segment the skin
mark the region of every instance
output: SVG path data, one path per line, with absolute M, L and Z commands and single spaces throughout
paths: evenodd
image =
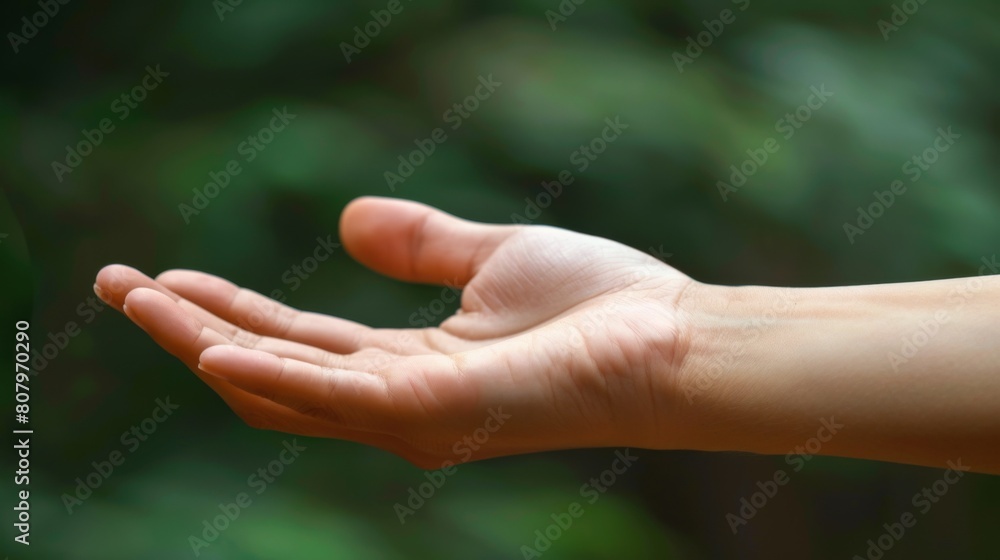
M 352 201 L 342 214 L 339 239 L 354 258 L 377 272 L 404 281 L 462 287 L 461 310 L 436 328 L 375 329 L 340 318 L 298 311 L 217 277 L 190 270 L 170 270 L 153 279 L 124 265 L 109 265 L 98 274 L 95 293 L 125 314 L 208 385 L 251 427 L 350 440 L 385 449 L 429 470 L 462 460 L 455 448 L 483 427 L 489 440 L 478 439 L 472 459 L 567 448 L 622 446 L 658 449 L 731 450 L 784 455 L 814 438 L 826 419 L 844 427 L 823 442 L 819 453 L 944 467 L 958 458 L 975 471 L 1000 473 L 1000 378 L 998 368 L 1000 325 L 988 312 L 1000 309 L 1000 281 L 984 276 L 960 306 L 956 289 L 969 286 L 970 279 L 888 286 L 812 289 L 715 286 L 699 283 L 648 255 L 612 241 L 550 227 L 482 224 L 462 220 L 421 204 L 379 197 Z M 887 356 L 943 309 L 949 317 L 905 364 L 895 363 Z

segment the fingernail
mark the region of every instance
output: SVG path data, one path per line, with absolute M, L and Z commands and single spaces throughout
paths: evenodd
M 123 304 L 122 309 L 125 315 L 131 320 L 141 326 L 141 323 L 136 316 L 129 307 L 128 305 Z
M 94 283 L 93 289 L 96 295 L 103 301 L 108 304 L 111 303 L 109 294 L 106 293 L 101 287 Z
M 213 371 L 206 369 L 200 361 L 197 367 L 199 371 L 216 378 L 228 381 L 228 377 L 225 376 Z

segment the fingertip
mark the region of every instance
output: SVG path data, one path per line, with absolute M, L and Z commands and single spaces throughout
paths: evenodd
M 154 279 L 158 282 L 166 284 L 173 280 L 177 280 L 181 275 L 184 271 L 181 269 L 169 269 L 158 274 Z
M 464 285 L 474 276 L 482 262 L 489 258 L 495 248 L 519 229 L 511 226 L 483 224 L 462 219 L 434 207 L 408 200 L 374 197 L 364 197 L 352 201 L 343 211 L 340 223 L 340 237 L 345 249 L 354 259 L 380 273 L 406 281 L 439 284 L 454 282 Z
M 131 320 L 138 325 L 142 326 L 140 321 L 138 318 L 127 304 L 122 304 L 122 312 Z
M 202 351 L 199 357 L 198 369 L 213 376 L 225 378 L 220 367 L 220 365 L 225 363 L 230 354 L 227 350 L 227 345 L 211 346 Z
M 172 269 L 160 273 L 156 278 L 157 282 L 188 299 L 193 299 L 194 294 L 213 293 L 224 293 L 238 289 L 238 286 L 223 278 L 207 273 L 195 270 L 183 269 Z
M 176 270 L 168 270 L 157 275 L 154 279 L 160 285 L 174 293 L 180 293 L 188 283 L 184 281 L 182 275 Z
M 345 206 L 342 214 L 345 215 L 357 210 L 365 208 L 367 206 L 389 203 L 389 204 L 400 203 L 419 204 L 396 198 L 371 195 L 365 195 L 353 199 Z
M 215 345 L 207 348 L 202 351 L 199 358 L 201 363 L 209 365 L 223 361 L 231 355 L 230 345 Z
M 95 293 L 104 301 L 113 306 L 120 306 L 122 301 L 127 294 L 129 285 L 128 278 L 130 275 L 143 274 L 136 269 L 123 264 L 112 264 L 103 267 L 96 276 L 94 288 Z
M 159 282 L 179 282 L 199 280 L 207 278 L 218 278 L 208 273 L 192 269 L 176 268 L 166 270 L 159 273 L 155 279 Z
M 106 265 L 100 269 L 96 277 L 99 283 L 106 284 L 110 284 L 111 280 L 126 271 L 134 270 L 133 268 L 126 265 L 114 263 L 112 264 Z
M 124 306 L 128 306 L 132 308 L 146 304 L 159 298 L 163 298 L 172 301 L 169 297 L 153 289 L 142 287 L 136 287 L 127 293 L 124 299 Z
M 143 319 L 143 313 L 136 310 L 144 310 L 151 300 L 153 294 L 159 294 L 155 291 L 147 288 L 134 288 L 125 295 L 121 308 L 122 312 L 132 321 L 145 330 L 146 328 Z
M 104 303 L 108 304 L 112 304 L 111 296 L 108 292 L 104 291 L 99 284 L 95 283 L 93 286 L 93 291 Z
M 143 287 L 137 287 L 128 293 L 123 306 L 128 308 L 127 316 L 145 330 L 155 337 L 159 336 L 179 337 L 180 344 L 190 344 L 188 337 L 195 336 L 202 331 L 204 325 L 196 318 L 186 311 L 171 297 L 157 290 Z
M 243 374 L 259 371 L 264 368 L 280 366 L 280 358 L 269 353 L 229 344 L 221 344 L 208 347 L 202 351 L 199 357 L 199 368 L 206 372 L 216 376 L 228 378 L 235 372 Z
M 373 215 L 378 213 L 378 206 L 392 200 L 381 197 L 369 196 L 363 196 L 353 200 L 346 205 L 341 214 L 338 233 L 346 251 L 354 256 L 359 250 L 363 250 L 362 245 L 368 229 L 364 225 L 369 224 Z
M 425 225 L 432 216 L 455 218 L 440 210 L 420 203 L 405 200 L 370 196 L 357 199 L 348 204 L 341 216 L 339 236 L 346 252 L 356 260 L 375 271 L 406 281 L 427 281 L 426 274 L 419 273 L 418 269 L 423 263 L 417 251 L 424 240 L 434 243 L 438 238 L 425 236 Z

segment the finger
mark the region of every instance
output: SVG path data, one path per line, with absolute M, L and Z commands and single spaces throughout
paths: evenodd
M 360 350 L 373 330 L 369 327 L 344 319 L 300 311 L 247 289 L 241 288 L 228 281 L 213 275 L 191 270 L 171 270 L 160 274 L 155 280 L 186 299 L 238 327 L 262 335 L 294 341 L 336 353 L 345 354 Z
M 139 271 L 129 266 L 114 264 L 103 267 L 97 275 L 94 291 L 103 301 L 117 310 L 121 311 L 126 297 L 131 291 L 137 288 L 147 288 L 162 292 L 164 288 L 155 281 Z M 176 294 L 166 294 L 176 298 Z
M 224 399 L 229 406 L 242 416 L 246 414 L 282 429 L 289 426 L 302 426 L 310 430 L 311 435 L 331 435 L 330 427 L 314 418 L 304 416 L 270 401 L 246 392 L 218 377 L 207 374 L 198 367 L 198 358 L 203 351 L 211 346 L 228 344 L 228 340 L 218 333 L 204 326 L 185 312 L 170 298 L 154 290 L 143 288 L 137 288 L 128 294 L 124 302 L 125 313 L 165 350 L 179 359 Z M 370 440 L 368 433 L 345 430 L 335 430 L 331 436 L 365 442 Z M 378 439 L 381 444 L 392 443 Z
M 431 351 L 427 343 L 432 340 L 437 350 L 447 346 L 449 350 L 465 349 L 467 344 L 451 336 L 435 332 L 435 337 L 426 337 L 416 330 L 371 329 L 332 317 L 316 316 L 310 319 L 320 324 L 314 342 L 323 343 L 329 348 L 342 348 L 333 340 L 320 338 L 327 327 L 333 338 L 339 326 L 346 324 L 363 328 L 371 336 L 362 339 L 369 348 L 353 351 L 348 355 L 329 351 L 313 345 L 260 335 L 237 326 L 194 303 L 135 269 L 124 265 L 110 265 L 99 272 L 95 292 L 110 305 L 121 311 L 126 297 L 133 289 L 146 288 L 157 291 L 175 301 L 181 309 L 203 325 L 225 337 L 229 343 L 323 366 L 364 371 L 373 371 L 401 355 L 425 354 Z M 197 286 L 219 278 L 201 273 L 192 273 L 186 281 L 181 274 L 177 285 L 186 293 L 191 285 Z M 265 301 L 249 303 L 251 307 L 259 309 L 274 302 L 251 292 L 246 292 Z M 191 295 L 201 298 L 196 289 Z
M 197 305 L 187 302 L 179 295 L 136 269 L 123 265 L 110 265 L 103 268 L 98 274 L 94 289 L 95 293 L 106 303 L 121 312 L 126 296 L 133 290 L 139 288 L 148 288 L 163 294 L 175 301 L 204 325 L 229 336 L 236 328 Z
M 181 308 L 177 303 L 167 296 L 155 290 L 146 288 L 136 288 L 127 295 L 123 303 L 123 310 L 128 317 L 150 335 L 153 340 L 169 353 L 179 359 L 198 373 L 197 369 L 198 357 L 203 350 L 214 345 L 229 344 L 230 340 L 213 330 L 205 326 Z M 210 376 L 198 375 L 214 388 L 221 386 L 218 379 Z
M 419 465 L 433 465 L 433 458 L 394 436 L 333 427 L 319 419 L 305 416 L 286 407 L 246 392 L 198 369 L 197 358 L 205 344 L 229 342 L 227 338 L 207 327 L 201 320 L 226 328 L 227 323 L 195 305 L 189 303 L 134 268 L 122 265 L 109 265 L 99 272 L 95 289 L 96 294 L 109 305 L 124 313 L 166 350 L 180 359 L 227 403 L 233 411 L 251 427 L 274 430 L 312 437 L 330 437 L 363 443 L 401 456 Z M 201 341 L 192 343 L 190 348 L 184 344 L 184 340 Z M 185 316 L 185 312 L 197 314 L 197 318 L 190 315 Z M 176 301 L 177 307 L 171 307 L 170 301 Z M 269 348 L 276 351 L 288 349 Z
M 368 371 L 364 367 L 326 363 L 333 358 L 328 353 L 342 355 L 381 349 L 376 354 L 417 355 L 440 352 L 450 353 L 477 347 L 482 343 L 472 343 L 436 329 L 375 329 L 344 319 L 314 313 L 302 312 L 250 290 L 241 288 L 226 280 L 203 272 L 188 270 L 170 270 L 160 274 L 156 280 L 181 297 L 179 304 L 186 309 L 189 304 L 197 318 L 197 310 L 218 318 L 218 324 L 209 325 L 239 345 L 322 365 Z M 318 352 L 303 354 L 293 354 L 293 348 L 281 345 L 285 340 L 315 348 Z M 255 340 L 255 335 L 260 335 L 265 340 Z
M 341 426 L 372 428 L 377 423 L 372 421 L 373 417 L 385 417 L 391 414 L 391 402 L 385 380 L 378 375 L 323 367 L 262 352 L 233 346 L 220 346 L 207 349 L 200 356 L 199 368 L 251 393 L 281 404 L 308 416 L 323 418 Z
M 263 350 L 277 355 L 329 366 L 350 368 L 355 367 L 366 369 L 359 360 L 344 361 L 342 356 L 308 345 L 262 336 L 234 325 L 196 304 L 188 300 L 137 270 L 123 265 L 111 265 L 102 270 L 98 275 L 95 291 L 102 299 L 107 298 L 109 304 L 121 311 L 126 296 L 134 289 L 145 288 L 154 290 L 165 295 L 177 303 L 181 309 L 205 326 L 227 338 L 233 344 Z M 214 279 L 208 275 L 199 275 Z
M 281 404 L 309 416 L 324 418 L 340 426 L 396 434 L 405 434 L 429 425 L 441 429 L 467 415 L 475 405 L 475 394 L 462 377 L 456 373 L 453 363 L 445 356 L 405 358 L 388 366 L 386 376 L 349 370 L 322 367 L 257 351 L 231 346 L 216 346 L 202 353 L 199 367 L 249 392 Z
M 316 347 L 286 340 L 263 336 L 231 326 L 237 332 L 232 336 L 227 336 L 230 344 L 244 348 L 268 353 L 280 357 L 293 359 L 325 367 L 354 370 L 364 372 L 374 372 L 383 364 L 401 357 L 381 349 L 368 349 L 346 355 L 329 352 Z
M 217 393 L 237 412 L 247 405 L 265 406 L 271 409 L 271 417 L 281 416 L 280 412 L 274 408 L 273 404 L 245 392 L 215 376 L 209 375 L 198 369 L 198 357 L 204 349 L 216 344 L 227 344 L 229 340 L 218 333 L 202 325 L 195 319 L 186 313 L 172 300 L 165 295 L 147 288 L 136 288 L 127 295 L 123 304 L 126 315 L 147 333 L 158 344 L 165 350 L 183 362 L 203 381 Z
M 363 197 L 353 201 L 344 209 L 340 223 L 340 236 L 346 250 L 358 261 L 383 274 L 406 281 L 439 284 L 451 282 L 463 287 L 474 277 L 479 268 L 500 244 L 518 231 L 520 226 L 482 224 L 460 219 L 429 206 L 402 200 L 377 197 Z

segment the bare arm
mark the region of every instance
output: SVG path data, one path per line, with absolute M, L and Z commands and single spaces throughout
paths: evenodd
M 153 279 L 125 266 L 108 266 L 97 276 L 97 294 L 144 329 L 159 344 L 182 361 L 252 427 L 351 440 L 386 449 L 428 469 L 489 457 L 573 447 L 629 446 L 668 449 L 734 450 L 783 455 L 821 435 L 816 453 L 939 466 L 960 459 L 977 471 L 1000 473 L 1000 320 L 1000 278 L 990 277 L 910 284 L 825 289 L 731 288 L 701 284 L 647 254 L 604 239 L 548 227 L 481 224 L 462 220 L 421 204 L 368 197 L 352 203 L 341 218 L 341 238 L 348 253 L 371 268 L 399 280 L 462 287 L 460 310 L 437 326 L 381 330 L 336 317 L 302 312 L 213 276 L 195 271 L 171 270 Z
M 689 290 L 682 306 L 690 310 L 691 346 L 680 375 L 686 390 L 685 403 L 697 411 L 699 448 L 785 454 L 816 435 L 819 429 L 833 421 L 835 432 L 818 453 L 943 467 L 960 458 L 975 471 L 1000 473 L 1000 277 L 979 277 L 921 283 L 816 289 L 729 288 L 698 285 Z

